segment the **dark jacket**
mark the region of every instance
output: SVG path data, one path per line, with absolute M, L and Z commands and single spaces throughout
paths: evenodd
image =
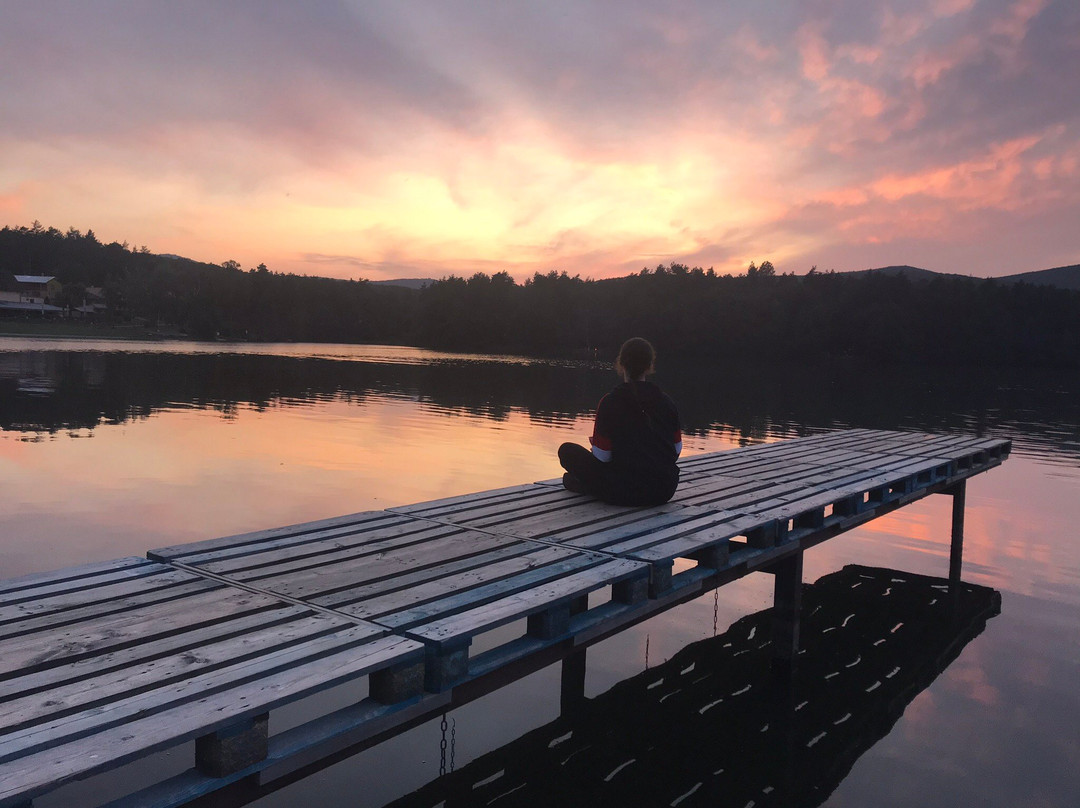
M 650 382 L 637 381 L 620 384 L 604 397 L 599 404 L 591 443 L 603 454 L 610 452 L 611 471 L 616 474 L 633 500 L 664 503 L 673 495 L 678 483 L 679 474 L 676 462 L 681 444 L 681 425 L 678 411 L 672 399 Z

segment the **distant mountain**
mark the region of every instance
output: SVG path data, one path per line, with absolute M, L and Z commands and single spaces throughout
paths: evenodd
M 890 266 L 853 271 L 842 273 L 849 275 L 874 275 L 903 276 L 914 281 L 929 281 L 936 278 L 951 277 L 969 277 L 951 273 L 943 273 L 907 265 L 892 265 Z
M 424 278 L 407 278 L 403 279 L 394 279 L 375 281 L 369 281 L 373 284 L 379 285 L 403 287 L 413 289 L 422 289 L 434 283 L 436 279 Z
M 1063 289 L 1080 290 L 1080 264 L 1022 273 L 997 278 L 996 281 L 1002 283 L 1013 283 L 1022 282 L 1035 285 L 1055 286 Z
M 1020 282 L 1042 286 L 1051 286 L 1071 290 L 1080 290 L 1080 264 L 990 278 L 993 282 L 1001 284 L 1012 284 Z M 939 272 L 906 265 L 896 265 L 842 273 L 855 276 L 862 275 L 877 274 L 893 276 L 903 276 L 913 281 L 928 281 L 938 278 L 961 278 L 982 277 Z

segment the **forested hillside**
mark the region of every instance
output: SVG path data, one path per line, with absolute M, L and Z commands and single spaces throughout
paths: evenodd
M 627 335 L 647 335 L 663 350 L 724 362 L 743 359 L 804 360 L 851 357 L 876 362 L 911 362 L 941 364 L 1077 365 L 1080 358 L 1080 293 L 1024 284 L 1000 285 L 988 280 L 948 277 L 919 282 L 899 276 L 810 272 L 806 276 L 776 275 L 770 266 L 734 278 L 673 263 L 624 278 L 592 282 L 557 274 L 538 275 L 520 286 L 504 274 L 443 281 L 425 290 L 421 297 L 421 318 L 417 328 L 424 344 L 464 350 L 489 350 L 505 345 L 527 353 L 567 353 L 595 347 L 607 358 Z
M 886 273 L 778 275 L 768 262 L 735 277 L 673 263 L 622 278 L 594 281 L 551 271 L 518 283 L 506 272 L 447 278 L 420 289 L 274 273 L 262 265 L 245 271 L 232 261 L 220 267 L 99 242 L 91 232 L 60 231 L 38 227 L 0 230 L 0 276 L 32 271 L 54 275 L 63 283 L 103 286 L 112 316 L 177 326 L 193 337 L 276 340 L 403 343 L 452 350 L 609 358 L 629 335 L 647 335 L 664 354 L 703 358 L 711 364 L 750 360 L 811 362 L 830 358 L 889 363 L 1080 366 L 1080 292 L 1019 283 L 1005 284 L 957 276 L 935 276 L 923 281 Z
M 271 272 L 264 264 L 244 271 L 237 262 L 227 261 L 222 266 L 151 254 L 145 247 L 133 250 L 119 243 L 101 244 L 92 231 L 46 229 L 35 223 L 34 227 L 0 229 L 0 285 L 13 274 L 52 274 L 67 287 L 75 285 L 103 288 L 110 317 L 122 320 L 136 319 L 180 328 L 192 338 L 224 338 L 262 340 L 366 342 L 407 342 L 413 339 L 415 293 L 408 289 L 372 285 L 364 281 L 348 281 Z

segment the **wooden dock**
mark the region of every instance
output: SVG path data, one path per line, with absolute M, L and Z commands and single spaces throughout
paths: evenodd
M 953 495 L 950 579 L 960 581 L 965 480 L 1002 463 L 1010 451 L 1009 441 L 952 435 L 850 430 L 685 458 L 679 492 L 667 506 L 634 509 L 601 504 L 550 481 L 150 551 L 147 559 L 133 558 L 0 582 L 0 808 L 28 807 L 34 798 L 67 784 L 194 738 L 195 764 L 186 772 L 109 804 L 174 806 L 240 782 L 270 782 L 339 751 L 397 732 L 715 587 L 757 570 L 775 574 L 773 654 L 782 665 L 798 654 L 803 550 L 931 493 Z M 367 681 L 367 697 L 341 710 L 271 737 L 267 714 L 281 706 L 357 679 Z

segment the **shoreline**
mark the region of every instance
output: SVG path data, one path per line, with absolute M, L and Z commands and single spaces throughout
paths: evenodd
M 141 326 L 122 326 L 82 323 L 33 322 L 27 321 L 0 321 L 0 337 L 31 337 L 89 339 L 137 340 L 154 341 L 172 339 L 188 339 L 187 335 L 179 333 L 169 333 Z

